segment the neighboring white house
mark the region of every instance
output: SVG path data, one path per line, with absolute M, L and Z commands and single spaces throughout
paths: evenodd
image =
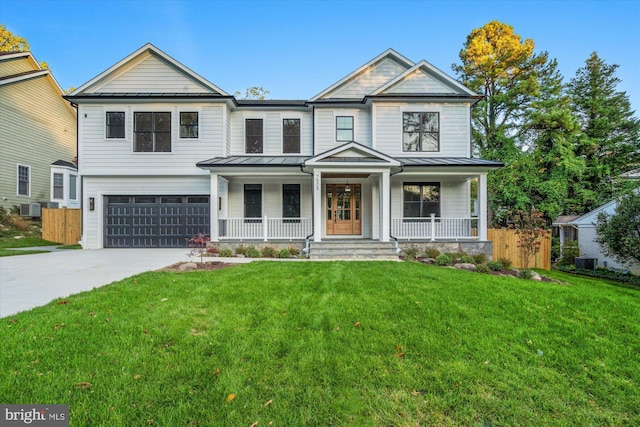
M 612 258 L 607 256 L 603 253 L 600 245 L 595 241 L 596 235 L 596 226 L 599 213 L 605 213 L 609 215 L 613 215 L 617 209 L 618 201 L 613 200 L 581 216 L 575 218 L 565 225 L 574 228 L 577 232 L 577 238 L 581 257 L 596 258 L 598 266 L 612 268 L 612 269 L 629 270 L 635 274 L 640 274 L 640 264 L 635 263 L 631 265 L 622 265 L 618 263 Z
M 72 106 L 62 98 L 63 92 L 49 70 L 42 69 L 30 52 L 0 52 L 0 205 L 7 209 L 16 206 L 36 207 L 25 212 L 39 215 L 41 204 L 48 204 L 52 201 L 68 207 L 79 207 L 80 199 L 79 186 L 73 192 L 68 188 L 70 172 L 69 168 L 75 167 L 72 162 L 76 155 L 76 112 Z M 52 171 L 52 164 L 59 161 L 67 165 L 65 170 Z M 55 185 L 55 195 L 62 193 L 63 197 L 53 199 Z M 73 195 L 77 196 L 75 200 L 67 199 Z
M 487 243 L 487 172 L 502 164 L 471 157 L 471 108 L 481 97 L 425 61 L 413 62 L 390 48 L 309 100 L 238 100 L 149 43 L 66 96 L 78 108 L 79 150 L 79 171 L 83 181 L 83 248 L 185 246 L 187 238 L 204 231 L 216 242 L 304 242 L 307 238 L 315 243 L 342 239 L 387 242 L 397 239 L 406 241 Z M 478 217 L 471 217 L 470 181 L 478 180 Z

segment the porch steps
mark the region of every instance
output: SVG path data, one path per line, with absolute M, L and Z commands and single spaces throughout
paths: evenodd
M 309 259 L 314 260 L 392 260 L 398 261 L 399 257 L 393 242 L 383 242 L 368 240 L 330 240 L 332 241 L 314 242 L 310 242 Z

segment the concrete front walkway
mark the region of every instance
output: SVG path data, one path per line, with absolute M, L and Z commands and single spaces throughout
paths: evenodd
M 69 250 L 39 254 L 0 257 L 0 318 L 46 304 L 54 299 L 89 290 L 145 271 L 156 270 L 169 265 L 187 260 L 188 247 L 178 249 L 113 249 L 91 250 Z

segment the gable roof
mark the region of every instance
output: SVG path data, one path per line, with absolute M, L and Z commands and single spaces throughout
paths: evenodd
M 326 96 L 340 87 L 354 80 L 378 64 L 387 59 L 389 59 L 397 63 L 402 67 L 406 69 L 412 67 L 414 63 L 394 50 L 389 48 L 351 73 L 321 92 L 310 99 L 310 101 L 314 101 Z
M 414 76 L 418 76 L 418 80 L 422 82 L 422 86 L 428 88 L 428 92 L 421 92 L 426 94 L 463 94 L 476 97 L 480 97 L 480 95 L 472 91 L 425 60 L 422 60 L 410 68 L 400 75 L 381 86 L 369 94 L 373 96 L 382 94 L 399 93 L 397 94 L 408 93 L 416 94 L 417 93 L 413 87 L 407 87 L 407 90 L 402 91 L 402 84 L 407 82 Z
M 388 166 L 401 166 L 400 162 L 392 157 L 371 148 L 358 143 L 354 141 L 352 141 L 331 149 L 312 157 L 305 161 L 305 166 L 310 166 L 327 165 L 327 163 L 335 163 L 339 164 L 350 163 L 360 164 L 375 163 Z
M 67 96 L 73 97 L 87 93 L 91 93 L 93 88 L 98 88 L 106 84 L 111 79 L 117 78 L 119 74 L 143 60 L 148 59 L 149 54 L 155 59 L 177 71 L 187 79 L 202 87 L 203 91 L 223 96 L 229 96 L 229 94 L 179 62 L 168 55 L 150 43 L 148 43 L 143 46 L 97 76 L 82 85 Z

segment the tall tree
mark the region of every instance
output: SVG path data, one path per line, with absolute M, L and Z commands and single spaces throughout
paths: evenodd
M 472 137 L 475 153 L 489 159 L 499 158 L 505 153 L 501 153 L 503 146 L 514 144 L 513 136 L 517 134 L 520 121 L 526 108 L 537 94 L 539 87 L 537 77 L 540 70 L 547 62 L 548 53 L 533 54 L 534 42 L 530 39 L 523 40 L 514 30 L 512 26 L 496 21 L 492 21 L 479 28 L 474 29 L 469 35 L 459 55 L 462 64 L 453 64 L 452 69 L 459 74 L 462 82 L 471 89 L 485 96 L 473 109 L 473 120 Z
M 30 50 L 30 46 L 26 39 L 22 37 L 15 35 L 7 29 L 4 24 L 0 24 L 0 52 L 21 52 Z
M 616 75 L 617 64 L 609 65 L 594 52 L 585 62 L 585 66 L 577 70 L 575 77 L 568 83 L 568 92 L 571 97 L 573 110 L 577 113 L 582 134 L 577 144 L 576 151 L 586 162 L 585 173 L 582 180 L 574 185 L 573 192 L 576 203 L 575 210 L 580 213 L 588 211 L 614 197 L 615 193 L 611 180 L 620 174 L 640 164 L 640 120 L 635 117 L 626 93 L 616 89 L 621 80 Z
M 252 87 L 246 88 L 244 95 L 242 96 L 241 92 L 237 91 L 234 94 L 234 96 L 240 99 L 255 100 L 265 100 L 270 92 L 271 91 L 267 90 L 260 86 L 254 86 Z

